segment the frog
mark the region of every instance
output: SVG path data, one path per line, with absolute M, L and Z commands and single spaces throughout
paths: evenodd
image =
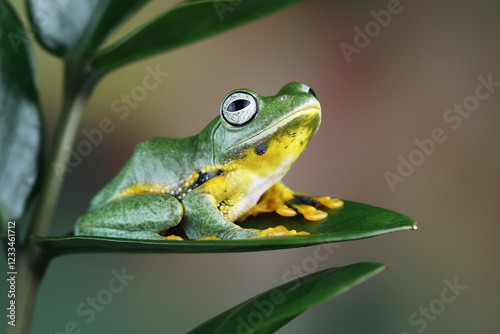
M 249 89 L 237 89 L 230 92 L 223 98 L 218 115 L 197 135 L 184 138 L 157 137 L 137 144 L 134 153 L 114 178 L 91 200 L 89 210 L 76 221 L 74 235 L 155 240 L 223 240 L 301 235 L 308 235 L 305 231 L 289 230 L 282 225 L 262 230 L 242 227 L 237 225 L 248 217 L 273 212 L 286 217 L 301 215 L 308 221 L 321 221 L 329 214 L 322 208 L 339 209 L 344 203 L 339 199 L 328 196 L 319 197 L 293 191 L 281 180 L 317 132 L 321 121 L 321 106 L 313 90 L 307 85 L 297 82 L 285 84 L 275 96 L 262 96 Z

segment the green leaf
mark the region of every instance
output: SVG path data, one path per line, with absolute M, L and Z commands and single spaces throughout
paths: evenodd
M 305 276 L 279 286 L 256 296 L 234 307 L 211 319 L 189 332 L 191 334 L 200 334 L 204 333 L 223 334 L 233 332 L 237 332 L 249 334 L 256 333 L 262 334 L 267 333 L 273 333 L 277 330 L 309 308 L 317 304 L 342 293 L 385 270 L 387 266 L 382 264 L 365 262 L 338 268 L 332 268 Z M 332 319 L 332 329 L 334 324 Z
M 21 218 L 37 180 L 39 169 L 39 160 L 42 143 L 43 128 L 41 119 L 38 95 L 35 79 L 32 52 L 29 41 L 20 21 L 11 7 L 5 0 L 0 0 L 0 186 L 0 214 L 1 224 L 4 229 L 7 221 Z
M 50 52 L 60 57 L 70 57 L 74 54 L 94 50 L 128 17 L 144 5 L 148 0 L 95 0 L 73 1 L 35 0 L 27 0 L 28 14 L 36 37 L 42 46 Z
M 244 227 L 249 227 L 263 229 L 280 225 L 299 231 L 306 231 L 312 234 L 310 235 L 230 240 L 206 240 L 202 241 L 194 240 L 177 241 L 159 240 L 138 240 L 100 237 L 67 236 L 63 237 L 33 237 L 39 246 L 44 250 L 55 255 L 59 254 L 83 252 L 115 252 L 138 253 L 202 253 L 258 251 L 301 247 L 334 242 L 353 240 L 371 237 L 391 232 L 416 229 L 416 223 L 409 217 L 390 210 L 350 201 L 344 201 L 344 207 L 334 210 L 327 210 L 329 215 L 325 220 L 318 222 L 307 221 L 300 217 L 287 218 L 274 214 L 266 214 L 250 218 L 240 225 Z
M 167 11 L 158 17 L 135 30 L 116 43 L 100 51 L 94 56 L 91 65 L 94 70 L 109 70 L 151 55 L 176 48 L 221 32 L 281 9 L 304 0 L 225 0 L 217 1 L 211 0 L 209 1 L 197 1 L 183 3 Z M 245 47 L 244 42 L 240 47 Z

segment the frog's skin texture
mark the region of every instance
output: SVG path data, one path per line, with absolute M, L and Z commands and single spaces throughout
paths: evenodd
M 313 92 L 308 86 L 295 82 L 283 86 L 276 96 L 264 97 L 248 89 L 241 89 L 230 92 L 223 100 L 219 115 L 197 135 L 182 139 L 160 137 L 138 144 L 133 155 L 116 177 L 92 199 L 89 212 L 78 219 L 75 228 L 75 235 L 103 236 L 139 239 L 162 239 L 177 240 L 181 238 L 172 234 L 177 230 L 184 231 L 184 238 L 195 239 L 229 239 L 301 234 L 306 232 L 289 231 L 282 226 L 265 230 L 244 229 L 233 223 L 252 215 L 275 211 L 282 216 L 293 216 L 299 213 L 309 220 L 320 220 L 326 217 L 326 213 L 315 208 L 321 204 L 334 209 L 342 206 L 342 201 L 328 197 L 314 197 L 293 192 L 280 181 L 317 131 L 321 117 L 320 105 Z

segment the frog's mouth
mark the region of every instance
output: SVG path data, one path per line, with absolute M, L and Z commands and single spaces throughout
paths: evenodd
M 283 126 L 299 116 L 316 113 L 320 115 L 320 108 L 313 106 L 309 106 L 299 110 L 292 113 L 284 118 L 273 124 L 263 130 L 248 138 L 242 141 L 232 145 L 227 149 L 230 149 L 243 144 L 250 141 L 254 143 L 259 141 L 260 137 L 267 137 L 271 134 L 277 132 L 279 128 Z M 313 131 L 315 134 L 319 125 L 318 121 L 318 125 Z

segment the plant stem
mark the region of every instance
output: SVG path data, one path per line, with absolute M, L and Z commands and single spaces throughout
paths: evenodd
M 16 334 L 21 333 L 25 334 L 29 333 L 31 321 L 33 315 L 37 291 L 50 259 L 44 255 L 43 262 L 36 266 L 31 265 L 38 262 L 37 258 L 40 257 L 40 253 L 33 242 L 30 241 L 27 248 L 23 252 L 20 257 L 18 262 L 19 264 L 17 270 L 19 274 L 16 284 L 18 286 L 16 300 L 16 327 L 7 324 L 6 334 Z
M 95 80 L 90 80 L 85 84 L 80 83 L 77 87 L 78 79 L 75 74 L 76 70 L 71 62 L 66 65 L 66 78 L 64 100 L 61 117 L 58 124 L 54 141 L 54 145 L 49 163 L 46 167 L 44 176 L 40 192 L 40 198 L 34 214 L 34 219 L 30 227 L 28 238 L 33 235 L 44 236 L 48 234 L 51 222 L 58 200 L 66 170 L 67 163 L 70 155 L 87 101 L 91 91 L 95 83 Z
M 46 236 L 49 232 L 53 216 L 60 193 L 68 160 L 70 155 L 87 101 L 94 86 L 102 74 L 85 72 L 86 58 L 80 58 L 66 61 L 65 66 L 64 100 L 60 119 L 56 131 L 53 148 L 43 177 L 37 206 L 25 242 L 21 244 L 18 265 L 18 274 L 16 304 L 16 326 L 6 325 L 6 333 L 25 334 L 29 333 L 38 288 L 51 258 L 46 254 L 42 253 L 30 238 L 32 236 Z

